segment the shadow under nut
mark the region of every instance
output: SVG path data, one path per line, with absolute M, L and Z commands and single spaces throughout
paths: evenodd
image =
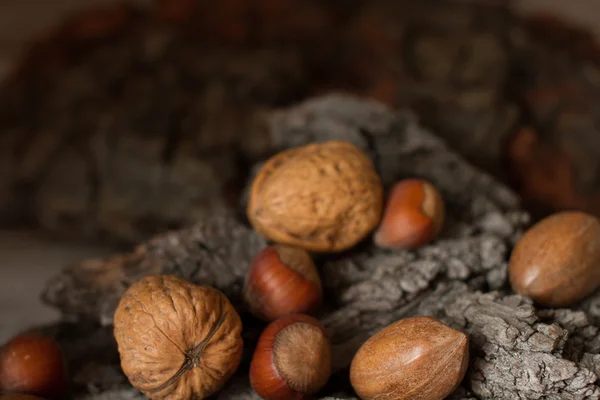
M 381 216 L 383 205 L 383 191 L 381 180 L 368 156 L 360 149 L 351 143 L 342 141 L 328 141 L 295 148 L 278 153 L 266 162 L 253 182 L 247 211 L 249 220 L 257 232 L 275 242 L 300 247 L 312 252 L 339 252 L 354 246 L 376 228 Z
M 555 307 L 564 307 L 577 303 L 597 289 L 600 285 L 600 222 L 597 218 L 582 212 L 567 211 L 554 214 L 542 220 L 528 230 L 514 247 L 510 260 L 509 277 L 513 290 L 522 295 L 530 297 L 540 305 Z

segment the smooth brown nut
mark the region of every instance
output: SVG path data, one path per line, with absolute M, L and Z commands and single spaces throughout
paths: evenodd
M 399 182 L 392 187 L 381 223 L 374 236 L 374 241 L 377 246 L 384 248 L 395 248 L 414 249 L 424 245 L 438 236 L 442 229 L 445 217 L 445 208 L 443 200 L 437 189 L 430 183 L 422 180 L 410 179 Z
M 244 288 L 244 298 L 252 314 L 266 321 L 272 321 L 290 313 L 312 313 L 320 306 L 322 299 L 322 287 L 317 269 L 310 256 L 305 250 L 285 245 L 273 245 L 261 250 L 253 259 L 245 279 Z
M 540 221 L 532 227 L 522 236 L 513 249 L 509 264 L 509 277 L 513 290 L 522 295 L 530 297 L 540 305 L 555 307 L 565 307 L 578 302 L 590 294 L 600 286 L 600 220 L 584 212 L 567 211 L 554 214 Z
M 41 396 L 51 399 L 57 399 L 63 396 L 67 388 L 67 365 L 60 346 L 52 339 L 35 334 L 26 334 L 15 337 L 5 344 L 0 353 L 0 392 L 13 392 Z
M 323 326 L 319 321 L 310 316 L 302 314 L 290 314 L 270 324 L 262 333 L 253 356 L 250 368 L 250 382 L 254 390 L 265 400 L 272 400 L 307 399 L 322 389 L 328 381 L 331 374 L 331 345 Z
M 342 141 L 331 141 L 322 143 L 315 143 L 281 152 L 267 161 L 253 180 L 247 212 L 249 220 L 257 232 L 275 242 L 299 247 L 316 252 L 339 252 L 352 247 L 368 235 L 378 224 L 382 212 L 383 192 L 381 181 L 370 159 L 361 149 L 350 143 Z
M 350 375 L 351 384 L 362 400 L 387 399 L 400 400 L 404 399 L 437 400 L 443 399 L 454 391 L 463 379 L 469 360 L 469 348 L 467 335 L 449 327 L 434 318 L 420 316 L 399 320 L 386 327 L 367 340 L 356 354 L 351 364 Z
M 171 275 L 148 276 L 133 284 L 123 295 L 114 316 L 114 333 L 121 359 L 121 365 L 131 384 L 151 399 L 175 398 L 184 400 L 203 399 L 219 391 L 236 370 L 241 360 L 243 348 L 241 319 L 225 295 L 211 286 L 198 286 Z

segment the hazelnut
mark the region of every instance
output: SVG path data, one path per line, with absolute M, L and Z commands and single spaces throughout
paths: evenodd
M 411 179 L 396 183 L 390 191 L 389 197 L 381 223 L 374 236 L 374 241 L 377 246 L 384 248 L 393 248 L 414 249 L 424 245 L 438 236 L 443 226 L 445 215 L 445 207 L 441 195 L 433 185 L 423 180 Z
M 265 248 L 255 256 L 248 271 L 244 285 L 244 297 L 251 312 L 256 316 L 267 321 L 271 321 L 291 313 L 311 313 L 318 308 L 322 300 L 322 288 L 318 272 L 310 256 L 305 250 L 284 245 L 273 245 Z
M 205 398 L 219 391 L 237 369 L 242 358 L 243 344 L 241 336 L 242 326 L 240 317 L 224 294 L 209 286 L 198 286 L 171 275 L 147 276 L 135 283 L 123 294 L 114 316 L 114 333 L 121 359 L 121 365 L 131 384 L 151 399 L 175 398 L 184 400 Z
M 598 219 L 583 212 L 567 211 L 554 214 L 540 221 L 532 227 L 522 236 L 513 249 L 509 263 L 509 277 L 513 290 L 522 295 L 530 297 L 540 305 L 555 307 L 564 307 L 577 303 L 600 286 L 600 224 Z
M 362 400 L 383 399 L 404 399 L 437 400 L 442 399 L 451 394 L 461 382 L 467 369 L 469 357 L 468 338 L 465 334 L 449 327 L 434 318 L 418 316 L 397 321 L 384 328 L 366 341 L 357 352 L 351 364 L 350 373 L 351 385 Z
M 54 340 L 37 334 L 25 334 L 16 337 L 7 342 L 0 352 L 0 392 L 13 392 L 41 396 L 51 399 L 61 398 L 67 389 L 67 369 L 66 362 L 60 347 Z
M 381 181 L 370 159 L 361 149 L 350 143 L 342 141 L 330 141 L 322 143 L 316 143 L 284 151 L 269 159 L 260 170 L 252 184 L 247 212 L 249 220 L 257 232 L 275 242 L 299 247 L 316 252 L 340 252 L 355 245 L 376 228 L 382 212 L 383 192 Z
M 323 325 L 313 317 L 301 314 L 291 314 L 269 324 L 262 333 L 253 356 L 250 368 L 250 383 L 259 396 L 267 400 L 305 399 L 313 395 L 323 388 L 331 374 L 331 346 Z

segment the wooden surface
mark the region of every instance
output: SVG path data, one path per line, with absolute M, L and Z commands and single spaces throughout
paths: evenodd
M 0 344 L 16 332 L 34 324 L 51 321 L 58 316 L 54 311 L 40 304 L 38 296 L 46 280 L 64 266 L 72 262 L 85 258 L 106 255 L 110 249 L 46 241 L 29 232 L 16 232 L 0 231 Z M 1 0 L 0 5 L 0 78 L 8 69 L 14 59 L 37 33 L 51 28 L 61 17 L 77 9 L 100 3 L 107 3 L 112 0 Z M 561 13 L 567 18 L 593 27 L 600 36 L 600 0 L 522 0 L 519 7 L 524 12 L 530 12 L 542 9 Z M 135 0 L 139 3 L 149 3 L 149 0 Z

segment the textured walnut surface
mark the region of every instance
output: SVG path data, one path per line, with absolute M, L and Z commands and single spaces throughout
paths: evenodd
M 173 275 L 153 275 L 136 282 L 124 294 L 114 315 L 114 335 L 118 345 L 122 368 L 132 384 L 150 398 L 155 399 L 205 398 L 219 391 L 238 368 L 242 355 L 241 320 L 229 301 L 221 292 L 209 286 L 197 286 Z
M 332 95 L 312 99 L 293 107 L 275 112 L 269 119 L 271 140 L 284 148 L 343 137 L 369 153 L 387 188 L 398 178 L 417 177 L 429 180 L 439 189 L 447 205 L 447 221 L 439 239 L 415 251 L 377 249 L 369 239 L 347 253 L 315 257 L 322 278 L 327 301 L 319 316 L 330 333 L 333 346 L 334 373 L 321 395 L 341 399 L 354 399 L 348 376 L 349 365 L 354 354 L 366 339 L 385 326 L 403 317 L 418 315 L 433 316 L 469 335 L 471 359 L 466 378 L 451 399 L 600 399 L 600 389 L 596 384 L 600 363 L 600 332 L 594 322 L 599 314 L 598 294 L 572 309 L 545 310 L 534 307 L 529 299 L 511 293 L 507 280 L 507 261 L 512 247 L 529 221 L 528 215 L 520 209 L 517 196 L 488 175 L 471 166 L 420 125 L 410 112 L 394 113 L 380 103 L 342 95 Z M 72 363 L 90 375 L 77 377 L 76 399 L 139 398 L 120 373 L 113 340 L 107 332 L 119 294 L 134 280 L 151 273 L 169 272 L 198 283 L 209 283 L 229 294 L 244 320 L 245 356 L 239 371 L 215 398 L 222 399 L 258 399 L 248 384 L 247 370 L 253 346 L 264 324 L 252 318 L 239 300 L 245 271 L 253 256 L 266 243 L 243 221 L 244 203 L 237 214 L 213 215 L 190 228 L 161 235 L 131 253 L 104 260 L 94 260 L 94 269 L 88 267 L 89 261 L 69 268 L 50 282 L 45 293 L 46 301 L 72 317 L 78 314 L 98 322 L 89 330 L 99 337 L 92 348 L 72 358 Z M 79 323 L 63 330 L 65 346 L 75 346 L 85 327 Z M 105 352 L 99 357 L 93 353 L 102 347 Z M 129 278 L 110 280 L 111 275 Z
M 332 140 L 321 143 L 313 143 L 280 152 L 263 164 L 253 181 L 248 204 L 248 218 L 256 231 L 271 240 L 317 252 L 341 252 L 354 246 L 375 229 L 381 217 L 383 205 L 383 187 L 372 162 L 361 149 L 349 142 Z

